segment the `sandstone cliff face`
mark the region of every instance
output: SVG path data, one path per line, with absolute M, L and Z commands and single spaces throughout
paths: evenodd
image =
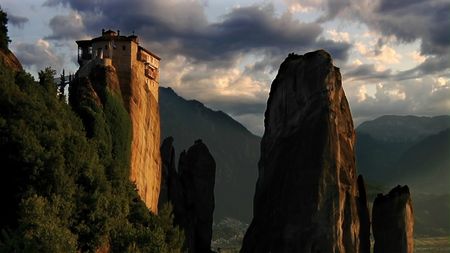
M 265 116 L 265 131 L 261 144 L 261 156 L 259 164 L 259 173 L 254 200 L 254 218 L 244 238 L 241 252 L 278 252 L 327 253 L 359 252 L 359 221 L 358 217 L 356 175 L 354 152 L 355 133 L 349 106 L 342 87 L 339 69 L 333 66 L 332 59 L 327 52 L 321 50 L 303 55 L 290 55 L 282 64 L 276 78 L 272 84 Z
M 408 186 L 398 186 L 385 195 L 379 194 L 374 201 L 372 213 L 372 225 L 375 242 L 374 247 L 374 253 L 412 253 L 414 249 L 413 233 L 414 219 L 411 199 Z
M 127 167 L 130 180 L 136 184 L 139 195 L 150 210 L 156 213 L 158 209 L 158 201 L 161 176 L 160 137 L 160 127 L 159 106 L 157 100 L 158 94 L 151 92 L 143 76 L 144 70 L 137 66 L 128 73 L 118 73 L 112 65 L 104 66 L 101 60 L 93 60 L 79 69 L 75 83 L 71 89 L 69 100 L 74 107 L 80 107 L 79 103 L 84 97 L 88 97 L 94 101 L 99 110 L 103 110 L 105 114 L 111 118 L 107 123 L 112 130 L 108 129 L 106 135 L 111 135 L 112 142 L 124 137 L 115 135 L 118 132 L 124 132 L 131 141 L 126 145 L 121 145 L 112 151 L 114 156 L 118 153 L 128 156 L 125 160 L 126 164 L 120 164 L 119 167 Z M 89 112 L 80 112 L 88 132 L 99 129 L 93 126 L 89 126 L 91 120 L 84 120 L 90 117 Z M 122 127 L 117 123 L 117 113 L 125 113 L 127 120 L 131 122 Z M 109 95 L 117 101 L 111 103 L 114 107 L 110 110 L 106 103 L 110 102 Z
M 195 144 L 189 148 L 187 152 L 183 151 L 180 155 L 178 173 L 175 171 L 174 158 L 173 138 L 169 137 L 164 140 L 161 150 L 163 165 L 163 175 L 160 200 L 162 204 L 168 201 L 173 205 L 174 218 L 175 224 L 179 225 L 185 232 L 186 239 L 185 246 L 190 253 L 211 253 L 211 247 L 213 214 L 215 205 L 214 192 L 216 164 L 206 145 L 200 140 L 195 141 Z
M 160 135 L 160 119 L 157 93 L 152 93 L 145 81 L 143 76 L 144 70 L 136 67 L 131 70 L 131 79 L 129 84 L 125 83 L 121 83 L 121 87 L 129 85 L 129 94 L 124 92 L 124 99 L 131 117 L 133 138 L 132 138 L 130 179 L 137 184 L 138 193 L 146 204 L 153 212 L 157 212 L 161 174 Z
M 8 49 L 4 49 L 0 48 L 0 59 L 5 65 L 7 67 L 11 69 L 15 72 L 21 71 L 23 69 L 21 64 L 20 62 L 14 54 Z

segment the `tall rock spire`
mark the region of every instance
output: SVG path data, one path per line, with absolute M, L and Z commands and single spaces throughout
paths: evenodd
M 359 252 L 359 239 L 358 194 L 354 151 L 355 133 L 350 109 L 342 87 L 340 70 L 333 65 L 331 56 L 322 50 L 301 55 L 290 54 L 281 65 L 277 76 L 272 85 L 265 115 L 265 130 L 261 145 L 261 157 L 259 163 L 259 173 L 254 200 L 254 218 L 245 236 L 241 252 L 246 253 L 285 252 L 320 253 L 348 253 Z
M 374 248 L 374 253 L 412 253 L 414 248 L 413 232 L 414 220 L 412 203 L 408 186 L 397 186 L 386 195 L 380 194 L 376 197 L 373 206 L 372 216 L 373 232 L 375 241 Z

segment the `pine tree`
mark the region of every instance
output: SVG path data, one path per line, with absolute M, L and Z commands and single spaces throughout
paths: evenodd
M 0 6 L 0 49 L 8 49 L 8 45 L 10 41 L 10 40 L 7 34 L 8 33 L 7 22 L 8 22 L 7 13 L 2 10 Z
M 60 77 L 60 81 L 58 87 L 60 98 L 63 99 L 65 95 L 64 93 L 66 85 L 67 85 L 65 77 L 65 71 L 64 68 Z

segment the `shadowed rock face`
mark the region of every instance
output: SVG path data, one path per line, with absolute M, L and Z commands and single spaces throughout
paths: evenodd
M 182 187 L 180 178 L 176 170 L 175 161 L 175 149 L 173 145 L 174 140 L 173 137 L 167 137 L 163 142 L 161 146 L 162 174 L 161 184 L 161 188 L 158 205 L 158 208 L 162 208 L 163 205 L 170 202 L 173 208 L 174 218 L 174 223 L 185 229 L 187 224 L 186 217 L 187 219 L 187 214 L 183 187 Z
M 358 213 L 360 224 L 360 232 L 359 236 L 360 242 L 360 253 L 370 253 L 370 217 L 369 210 L 367 204 L 367 199 L 364 179 L 363 179 L 362 175 L 359 175 L 357 180 L 358 190 L 358 196 L 359 194 L 357 205 L 358 209 Z
M 251 252 L 259 253 L 270 252 L 297 252 L 308 253 L 359 252 L 359 223 L 357 201 L 356 171 L 354 153 L 355 134 L 349 106 L 342 87 L 339 69 L 333 66 L 332 59 L 327 52 L 321 50 L 303 55 L 289 55 L 280 67 L 277 77 L 272 84 L 265 116 L 265 131 L 261 145 L 261 156 L 259 164 L 259 173 L 254 200 L 254 218 L 244 238 L 241 253 Z
M 194 145 L 189 148 L 187 152 L 183 152 L 180 156 L 179 169 L 180 176 L 184 191 L 185 200 L 187 215 L 186 237 L 188 241 L 188 248 L 190 253 L 198 253 L 211 252 L 212 227 L 213 219 L 213 213 L 215 204 L 214 199 L 214 190 L 216 165 L 214 160 L 207 147 L 201 140 L 197 140 Z
M 397 186 L 386 195 L 379 194 L 374 201 L 372 212 L 372 223 L 375 242 L 374 249 L 374 253 L 411 253 L 414 251 L 413 232 L 414 221 L 412 205 L 408 186 Z
M 175 151 L 173 147 L 173 137 L 168 137 L 163 142 L 161 149 L 163 168 L 161 191 L 160 198 L 160 205 L 169 202 L 173 205 L 174 218 L 175 224 L 179 225 L 184 229 L 186 238 L 186 247 L 190 253 L 211 253 L 211 247 L 213 214 L 215 205 L 214 192 L 216 165 L 214 159 L 206 146 L 201 140 L 197 140 L 194 145 L 189 148 L 187 152 L 183 151 L 180 155 L 178 173 L 175 171 L 174 158 Z

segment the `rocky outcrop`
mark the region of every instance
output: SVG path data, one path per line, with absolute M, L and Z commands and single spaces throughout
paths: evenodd
M 127 159 L 121 159 L 125 164 L 120 164 L 119 167 L 126 167 L 130 180 L 135 183 L 140 196 L 150 210 L 156 213 L 158 209 L 158 201 L 160 188 L 161 172 L 160 137 L 160 125 L 159 108 L 157 94 L 150 91 L 145 83 L 143 75 L 144 71 L 137 66 L 131 69 L 129 73 L 119 73 L 113 65 L 106 65 L 99 59 L 93 59 L 81 67 L 78 71 L 75 79 L 71 86 L 69 99 L 73 107 L 83 110 L 87 107 L 98 106 L 94 111 L 101 114 L 105 114 L 107 123 L 110 129 L 108 134 L 113 142 L 125 138 L 128 144 L 119 146 L 115 145 L 117 150 L 113 150 L 112 155 L 124 154 Z M 85 113 L 78 111 L 84 122 L 88 132 L 92 130 L 99 131 L 98 127 L 92 126 L 91 111 L 85 109 Z M 80 101 L 87 97 L 94 102 L 87 105 L 80 105 Z M 117 122 L 119 117 L 126 118 L 126 125 L 121 122 Z
M 184 190 L 179 176 L 176 170 L 175 161 L 175 150 L 173 144 L 174 140 L 173 137 L 167 137 L 163 142 L 161 146 L 162 172 L 160 198 L 159 196 L 158 208 L 161 209 L 165 204 L 169 203 L 172 205 L 174 217 L 174 223 L 178 225 L 183 228 L 186 228 L 187 220 L 186 222 L 187 214 L 185 200 L 184 195 L 185 190 Z
M 206 145 L 201 140 L 197 140 L 194 145 L 190 147 L 186 153 L 183 152 L 180 156 L 179 171 L 181 180 L 185 194 L 185 199 L 187 214 L 187 223 L 186 236 L 188 243 L 188 250 L 192 253 L 198 253 L 211 252 L 212 227 L 213 221 L 213 213 L 215 205 L 214 196 L 214 191 L 216 164 Z
M 372 225 L 374 238 L 375 242 L 374 247 L 374 253 L 412 253 L 414 247 L 413 234 L 414 218 L 413 214 L 412 203 L 408 186 L 397 186 L 386 195 L 380 194 L 377 196 L 374 202 L 372 212 Z
M 129 82 L 121 79 L 121 87 L 125 103 L 130 115 L 132 126 L 131 161 L 130 177 L 131 181 L 135 182 L 140 196 L 146 204 L 153 212 L 157 212 L 157 208 L 160 188 L 161 172 L 160 137 L 160 120 L 158 100 L 158 93 L 151 91 L 145 81 L 144 70 L 139 64 L 133 64 L 131 71 L 131 78 Z
M 175 224 L 181 226 L 185 232 L 186 240 L 185 246 L 190 253 L 207 253 L 212 252 L 211 247 L 213 214 L 215 205 L 214 192 L 216 166 L 215 162 L 206 145 L 200 140 L 195 141 L 195 144 L 189 148 L 187 152 L 183 151 L 180 156 L 177 174 L 174 163 L 174 157 L 175 151 L 173 147 L 173 137 L 168 137 L 163 142 L 161 149 L 161 153 L 163 165 L 162 180 L 160 202 L 161 206 L 168 202 L 172 203 Z
M 357 204 L 358 210 L 358 214 L 360 226 L 359 237 L 360 242 L 359 253 L 370 253 L 370 216 L 368 207 L 366 191 L 364 179 L 363 179 L 362 175 L 359 175 L 357 180 L 358 192 L 358 199 Z
M 273 81 L 265 114 L 265 130 L 261 145 L 261 157 L 259 163 L 259 173 L 254 200 L 254 218 L 245 235 L 241 253 L 288 252 L 317 253 L 322 252 L 333 253 L 348 253 L 359 252 L 359 223 L 357 203 L 358 197 L 354 151 L 355 136 L 352 118 L 342 85 L 339 69 L 335 67 L 329 54 L 322 50 L 301 55 L 290 54 L 282 64 L 275 80 Z
M 19 71 L 23 70 L 22 66 L 20 62 L 14 54 L 8 49 L 6 49 L 0 48 L 0 59 L 6 67 L 10 69 L 15 72 L 19 72 Z
M 158 209 L 161 209 L 162 205 L 169 202 L 169 181 L 172 175 L 168 177 L 172 170 L 176 173 L 175 162 L 175 150 L 173 146 L 173 137 L 169 137 L 164 139 L 160 149 L 162 165 L 161 170 L 161 180 L 160 193 L 158 203 Z

